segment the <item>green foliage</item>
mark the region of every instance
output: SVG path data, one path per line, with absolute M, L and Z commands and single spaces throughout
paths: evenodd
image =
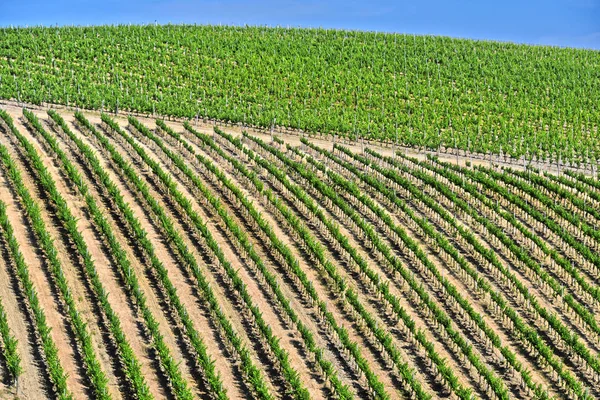
M 61 28 L 2 28 L 0 32 L 0 97 L 39 104 L 43 102 L 114 111 L 126 110 L 191 118 L 197 116 L 267 127 L 278 125 L 314 132 L 397 142 L 405 145 L 430 149 L 458 148 L 472 152 L 502 154 L 506 156 L 578 162 L 596 162 L 600 158 L 598 129 L 600 117 L 595 111 L 600 103 L 600 52 L 436 37 L 333 30 L 250 27 L 149 25 L 140 26 L 65 27 Z
M 0 336 L 3 344 L 2 353 L 6 363 L 7 375 L 8 380 L 11 385 L 16 383 L 16 381 L 23 371 L 21 364 L 21 358 L 17 350 L 18 341 L 11 332 L 7 319 L 6 312 L 2 303 L 0 301 Z

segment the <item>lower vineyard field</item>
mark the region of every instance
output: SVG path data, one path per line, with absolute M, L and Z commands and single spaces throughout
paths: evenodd
M 170 398 L 174 399 L 369 398 L 600 398 L 600 180 L 570 171 L 552 175 L 531 169 L 456 162 L 361 145 L 251 135 L 231 129 L 67 111 L 23 110 L 7 106 L 0 112 L 0 356 L 1 398 Z

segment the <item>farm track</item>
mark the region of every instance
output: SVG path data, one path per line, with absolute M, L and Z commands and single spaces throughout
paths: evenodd
M 65 110 L 58 111 L 77 138 L 92 150 L 153 245 L 153 251 L 142 245 L 78 145 L 39 108 L 34 113 L 77 169 L 130 261 L 165 344 L 193 398 L 217 397 L 181 317 L 154 263 L 164 266 L 182 309 L 199 336 L 229 399 L 261 397 L 243 365 L 257 366 L 269 397 L 298 399 L 302 389 L 313 399 L 332 398 L 335 378 L 356 398 L 416 398 L 420 390 L 433 398 L 535 398 L 580 398 L 584 393 L 600 399 L 600 300 L 598 216 L 594 210 L 600 202 L 600 184 L 593 178 L 535 173 L 535 181 L 520 169 L 506 170 L 476 162 L 471 167 L 425 157 L 393 156 L 393 151 L 364 152 L 360 143 L 336 146 L 314 139 L 309 146 L 298 140 L 261 142 L 224 129 L 240 141 L 237 145 L 210 129 L 198 128 L 204 139 L 175 121 L 166 123 L 180 138 L 173 137 L 148 118 L 138 119 L 157 139 L 152 139 L 126 119 L 115 118 L 120 133 L 95 114 L 85 114 L 94 128 L 105 138 L 150 192 L 143 194 L 101 141 Z M 48 143 L 15 107 L 6 107 L 18 131 L 32 143 L 77 222 L 104 288 L 154 398 L 177 398 L 177 394 L 153 344 L 144 321 L 111 252 L 85 202 Z M 0 139 L 21 171 L 26 186 L 40 206 L 80 316 L 86 322 L 94 352 L 106 377 L 110 398 L 131 398 L 132 392 L 105 317 L 71 239 L 19 141 L 2 125 Z M 3 167 L 0 171 L 0 194 L 46 316 L 74 399 L 93 396 L 73 326 L 22 205 Z M 51 397 L 52 385 L 4 241 L 0 242 L 0 291 L 12 333 L 17 339 L 23 367 L 18 389 L 2 382 L 0 395 L 34 398 Z M 182 250 L 188 250 L 218 301 L 218 308 L 250 355 L 244 364 L 238 348 L 226 336 Z M 205 236 L 180 202 L 187 201 L 243 284 L 237 287 Z M 326 377 L 298 327 L 310 332 L 321 358 L 332 364 L 334 375 Z M 290 262 L 295 262 L 319 300 L 325 304 L 328 318 L 307 293 L 300 277 L 291 273 Z M 179 245 L 172 241 L 157 206 L 182 240 Z M 282 298 L 295 313 L 296 323 L 284 312 Z M 153 168 L 160 168 L 171 181 L 171 190 Z M 231 226 L 239 226 L 249 244 L 234 235 Z M 186 160 L 186 171 L 172 161 L 172 155 Z M 202 190 L 219 199 L 219 211 Z M 297 218 L 293 223 L 286 219 L 285 209 Z M 546 227 L 544 217 L 555 222 L 556 228 Z M 285 185 L 274 172 L 279 170 L 287 179 Z M 260 223 L 248 207 L 263 219 Z M 317 207 L 306 207 L 305 199 Z

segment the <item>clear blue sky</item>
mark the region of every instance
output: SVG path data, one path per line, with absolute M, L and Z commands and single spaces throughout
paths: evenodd
M 65 0 L 53 1 L 31 0 L 1 0 L 0 26 L 17 25 L 86 25 L 132 23 L 180 23 L 291 26 L 341 28 L 419 34 L 433 34 L 469 38 L 600 49 L 600 0 L 427 0 L 365 1 L 343 0 L 323 1 L 265 0 L 251 1 L 231 0 L 215 1 L 163 0 Z

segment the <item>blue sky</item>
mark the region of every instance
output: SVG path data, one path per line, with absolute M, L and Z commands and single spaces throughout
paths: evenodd
M 180 23 L 291 26 L 341 28 L 419 34 L 433 34 L 467 38 L 496 40 L 526 43 L 600 49 L 600 0 L 459 0 L 365 1 L 343 0 L 326 1 L 274 0 L 247 1 L 233 0 L 215 1 L 163 0 L 94 0 L 65 0 L 53 1 L 31 0 L 0 0 L 2 11 L 0 15 L 0 26 L 17 25 L 79 25 L 133 23 Z

